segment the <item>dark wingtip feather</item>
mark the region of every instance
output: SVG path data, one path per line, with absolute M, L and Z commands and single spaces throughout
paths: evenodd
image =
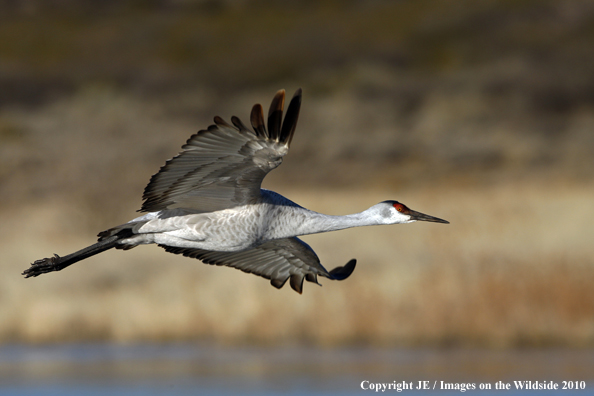
M 305 279 L 310 282 L 317 284 L 321 286 L 322 285 L 318 283 L 317 279 L 317 275 L 313 273 L 307 273 Z
M 272 286 L 278 289 L 282 288 L 288 279 L 288 277 L 284 278 L 285 279 L 280 278 L 270 279 L 272 280 L 270 282 Z
M 231 119 L 231 121 L 235 127 L 237 127 L 240 131 L 249 130 L 242 122 L 238 117 L 234 116 L 232 116 Z
M 234 128 L 219 116 L 215 116 L 214 119 L 215 124 L 218 125 L 226 127 Z
M 268 131 L 271 139 L 274 140 L 279 141 L 281 134 L 282 114 L 284 106 L 285 94 L 285 90 L 281 88 L 275 95 L 271 103 L 268 115 Z
M 291 288 L 300 294 L 302 294 L 302 289 L 304 280 L 304 276 L 299 274 L 292 274 L 290 278 L 290 284 Z
M 296 127 L 299 115 L 302 98 L 302 90 L 300 87 L 295 93 L 290 103 L 281 129 L 279 141 L 284 143 L 288 146 L 290 146 Z
M 356 265 L 356 261 L 355 259 L 351 259 L 347 264 L 341 267 L 337 267 L 332 270 L 329 272 L 332 277 L 333 280 L 343 280 L 347 278 L 352 274 L 354 270 Z
M 259 103 L 253 106 L 250 119 L 253 128 L 256 133 L 259 137 L 267 138 L 268 136 L 266 131 L 262 106 Z

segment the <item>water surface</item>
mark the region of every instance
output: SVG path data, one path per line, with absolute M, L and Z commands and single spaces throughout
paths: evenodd
M 9 345 L 0 347 L 0 395 L 221 395 L 230 394 L 269 395 L 282 393 L 292 395 L 313 394 L 317 395 L 374 394 L 371 390 L 364 391 L 360 386 L 364 380 L 366 388 L 375 383 L 412 383 L 416 387 L 419 381 L 429 381 L 430 386 L 440 390 L 442 381 L 452 384 L 474 384 L 477 389 L 465 391 L 482 395 L 499 394 L 511 395 L 523 393 L 564 395 L 594 393 L 594 351 L 554 349 L 508 351 L 356 348 L 278 347 L 228 347 L 198 344 L 172 344 L 162 345 L 69 344 L 40 346 Z M 528 391 L 516 392 L 512 381 L 529 381 L 553 381 L 562 385 L 562 381 L 585 381 L 586 390 Z M 418 396 L 428 393 L 443 395 L 464 393 L 459 390 L 404 391 Z M 512 389 L 508 391 L 494 390 L 496 381 L 512 383 Z M 492 385 L 491 391 L 477 390 L 481 382 Z M 384 393 L 399 393 L 394 390 L 388 390 Z

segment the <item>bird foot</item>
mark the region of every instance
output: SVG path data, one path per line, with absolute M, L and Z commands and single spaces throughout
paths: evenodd
M 57 271 L 61 269 L 58 265 L 62 258 L 55 253 L 53 257 L 37 260 L 27 269 L 21 274 L 27 278 L 32 277 L 36 277 L 44 273 L 50 272 Z

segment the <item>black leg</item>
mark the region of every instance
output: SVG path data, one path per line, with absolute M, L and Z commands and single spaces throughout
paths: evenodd
M 92 245 L 71 254 L 62 257 L 55 254 L 53 257 L 37 260 L 31 264 L 31 266 L 22 273 L 26 278 L 39 276 L 39 275 L 50 272 L 59 271 L 77 262 L 109 249 L 117 246 L 118 236 L 116 235 L 104 239 Z
M 44 273 L 56 271 L 60 270 L 65 267 L 59 265 L 63 259 L 55 253 L 54 256 L 49 258 L 40 259 L 31 264 L 31 267 L 25 270 L 21 275 L 25 275 L 25 278 L 34 277 L 38 276 Z

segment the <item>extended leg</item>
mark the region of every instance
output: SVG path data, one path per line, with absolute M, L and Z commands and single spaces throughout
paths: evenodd
M 116 247 L 119 236 L 115 235 L 104 239 L 92 245 L 71 254 L 61 257 L 56 254 L 53 257 L 37 260 L 26 270 L 22 274 L 26 278 L 35 277 L 48 272 L 59 271 L 77 262 L 104 251 Z

